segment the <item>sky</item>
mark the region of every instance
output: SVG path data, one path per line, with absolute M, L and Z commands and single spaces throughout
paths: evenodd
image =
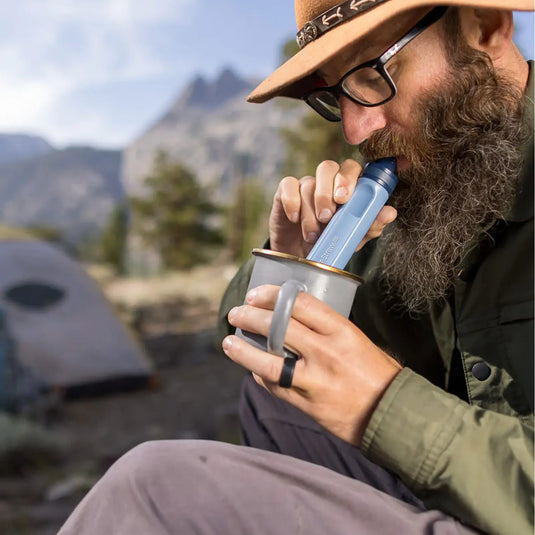
M 270 0 L 263 2 L 234 0 L 0 0 L 0 132 L 26 133 L 43 136 L 58 147 L 75 144 L 87 144 L 100 147 L 121 148 L 135 139 L 170 106 L 187 84 L 198 74 L 212 80 L 224 67 L 231 66 L 242 76 L 262 78 L 279 65 L 281 46 L 295 35 L 292 0 Z M 515 14 L 516 33 L 515 40 L 526 57 L 533 58 L 533 18 L 531 14 Z

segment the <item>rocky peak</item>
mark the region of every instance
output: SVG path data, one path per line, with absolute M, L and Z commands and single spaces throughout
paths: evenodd
M 220 73 L 213 81 L 207 81 L 203 76 L 197 76 L 186 88 L 179 97 L 171 110 L 171 115 L 181 111 L 194 108 L 208 110 L 219 108 L 233 98 L 252 90 L 253 84 L 245 80 L 238 75 L 230 68 L 225 68 Z
M 224 102 L 227 100 L 252 89 L 251 84 L 237 75 L 231 68 L 224 68 L 219 76 L 212 85 L 212 89 L 216 95 L 219 95 L 220 102 Z

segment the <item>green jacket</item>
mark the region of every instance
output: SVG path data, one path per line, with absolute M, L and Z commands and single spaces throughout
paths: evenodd
M 366 281 L 358 290 L 350 317 L 375 343 L 398 356 L 405 366 L 387 390 L 373 414 L 363 437 L 362 451 L 373 461 L 397 473 L 429 508 L 437 508 L 487 533 L 510 535 L 533 534 L 534 489 L 533 484 L 533 381 L 534 377 L 533 282 L 533 138 L 526 147 L 522 187 L 508 221 L 499 221 L 491 228 L 489 237 L 476 245 L 459 266 L 452 303 L 434 304 L 431 313 L 417 317 L 386 310 L 383 305 L 375 268 L 381 264 L 381 253 L 375 239 L 352 258 L 347 270 L 362 276 Z M 253 262 L 251 258 L 239 271 L 227 290 L 220 309 L 220 327 L 222 336 L 232 331 L 225 317 L 231 307 L 243 302 Z M 533 76 L 530 72 L 529 95 L 533 95 Z

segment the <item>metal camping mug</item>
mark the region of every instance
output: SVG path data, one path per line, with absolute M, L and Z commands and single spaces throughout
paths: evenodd
M 347 318 L 351 309 L 355 294 L 362 281 L 359 277 L 351 273 L 323 264 L 311 261 L 291 255 L 265 249 L 254 249 L 255 263 L 247 291 L 264 284 L 268 284 L 281 286 L 275 307 L 267 341 L 264 336 L 240 329 L 236 329 L 236 335 L 258 348 L 283 357 L 298 357 L 284 346 L 284 340 L 295 301 L 300 292 L 306 292 L 314 296 L 322 301 L 340 314 Z

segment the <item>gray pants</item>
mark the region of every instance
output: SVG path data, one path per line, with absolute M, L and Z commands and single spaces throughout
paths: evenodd
M 181 534 L 218 535 L 357 534 L 383 535 L 394 534 L 464 534 L 474 533 L 440 511 L 424 511 L 379 491 L 360 481 L 354 480 L 325 468 L 287 456 L 252 448 L 213 442 L 188 440 L 149 442 L 136 447 L 116 462 L 84 499 L 61 530 L 59 535 L 146 535 Z
M 448 534 L 467 535 L 476 533 L 440 511 L 427 511 L 396 477 L 366 460 L 359 451 L 330 435 L 305 416 L 266 394 L 250 381 L 245 382 L 241 411 L 245 441 L 263 449 L 205 441 L 170 441 L 148 442 L 137 447 L 118 460 L 82 501 L 61 530 L 59 535 L 120 535 L 207 534 L 216 535 L 294 534 L 319 535 Z M 276 452 L 285 447 L 293 457 Z

